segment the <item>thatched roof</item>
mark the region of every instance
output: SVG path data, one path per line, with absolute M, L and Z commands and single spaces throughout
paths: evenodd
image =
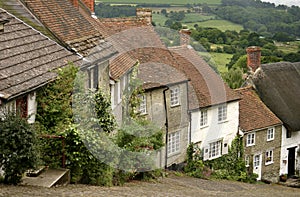
M 300 62 L 294 63 L 281 62 L 277 63 L 261 65 L 261 68 L 256 71 L 253 77 L 253 81 L 257 91 L 259 95 L 262 100 L 284 123 L 287 128 L 292 131 L 300 131 L 300 123 L 299 119 L 300 115 Z

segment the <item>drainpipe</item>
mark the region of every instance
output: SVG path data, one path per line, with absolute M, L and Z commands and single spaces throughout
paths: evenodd
M 168 139 L 168 117 L 167 108 L 166 95 L 166 91 L 170 89 L 167 86 L 167 88 L 163 90 L 164 101 L 165 115 L 166 113 L 165 118 L 165 125 L 166 129 L 165 144 L 165 170 L 167 169 L 167 165 L 168 149 L 168 145 L 167 147 Z

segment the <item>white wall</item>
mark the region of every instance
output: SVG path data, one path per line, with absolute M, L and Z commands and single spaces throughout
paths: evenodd
M 36 94 L 36 92 L 31 92 L 28 96 L 27 103 L 28 101 L 28 123 L 34 123 L 35 121 L 37 110 Z
M 202 149 L 207 146 L 212 142 L 219 140 L 223 140 L 223 143 L 228 143 L 228 147 L 236 135 L 238 131 L 239 119 L 239 104 L 237 100 L 233 102 L 227 103 L 227 120 L 220 122 L 218 122 L 218 106 L 212 106 L 207 109 L 208 121 L 208 125 L 200 128 L 200 110 L 191 113 L 191 142 L 196 143 L 200 142 L 200 148 Z
M 296 151 L 296 163 L 295 165 L 296 169 L 300 170 L 300 159 L 297 153 L 299 151 L 300 141 L 300 131 L 294 132 L 292 132 L 292 134 L 291 138 L 286 138 L 286 135 L 287 131 L 285 127 L 283 125 L 282 128 L 282 142 L 281 151 L 280 170 L 280 174 L 287 174 L 288 172 L 288 148 L 295 147 L 297 146 Z

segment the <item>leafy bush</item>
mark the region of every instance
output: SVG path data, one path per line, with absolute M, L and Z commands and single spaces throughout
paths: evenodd
M 0 166 L 4 171 L 4 183 L 11 184 L 16 184 L 20 182 L 23 174 L 27 170 L 35 168 L 38 160 L 38 155 L 37 142 L 36 135 L 32 127 L 28 124 L 26 120 L 21 118 L 17 115 L 10 113 L 5 116 L 3 120 L 0 119 L 0 156 Z

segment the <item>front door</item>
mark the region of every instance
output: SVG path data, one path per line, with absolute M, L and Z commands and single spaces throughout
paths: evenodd
M 253 173 L 257 174 L 258 175 L 257 180 L 261 180 L 261 171 L 262 159 L 262 155 L 260 154 L 256 154 L 258 155 L 254 155 L 253 160 Z
M 293 148 L 288 148 L 288 176 L 290 177 L 294 175 L 295 175 L 295 153 L 296 147 L 291 147 Z

